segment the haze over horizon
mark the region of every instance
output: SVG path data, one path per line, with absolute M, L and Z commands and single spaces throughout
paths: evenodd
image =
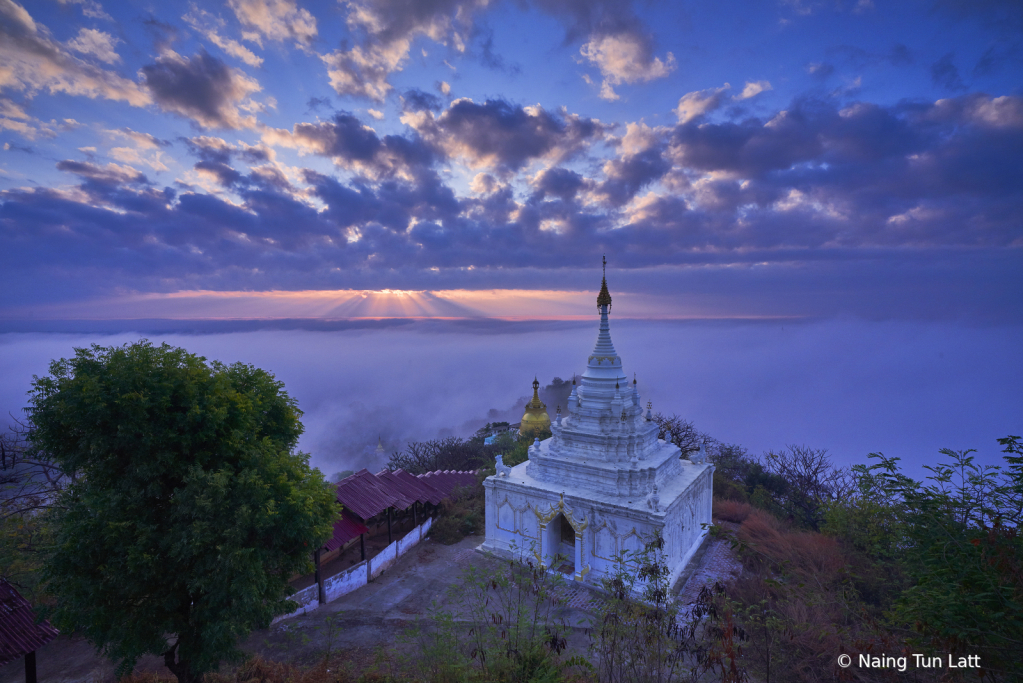
M 612 314 L 611 334 L 628 374 L 636 373 L 643 401 L 652 400 L 655 411 L 681 415 L 718 440 L 743 445 L 754 455 L 796 444 L 828 449 L 838 465 L 865 463 L 871 451 L 902 458 L 910 475 L 923 477 L 923 466 L 937 461 L 939 448 L 977 449 L 978 462 L 993 465 L 1003 462 L 996 439 L 1018 431 L 1023 402 L 1019 389 L 1023 380 L 1023 326 L 962 325 L 945 322 L 840 320 L 740 321 L 617 320 Z M 247 362 L 274 373 L 304 412 L 306 430 L 299 445 L 328 476 L 341 470 L 384 465 L 373 453 L 380 436 L 388 454 L 412 442 L 452 435 L 468 436 L 487 420 L 518 421 L 534 375 L 546 385 L 556 376 L 566 379 L 583 371 L 596 334 L 595 315 L 588 321 L 535 321 L 529 322 L 424 320 L 330 330 L 289 329 L 196 333 L 173 331 L 146 335 L 155 343 L 165 342 L 223 362 Z M 96 343 L 107 346 L 138 340 L 138 331 L 110 334 L 0 333 L 0 409 L 19 416 L 33 374 L 44 375 L 50 360 L 73 355 L 73 347 Z

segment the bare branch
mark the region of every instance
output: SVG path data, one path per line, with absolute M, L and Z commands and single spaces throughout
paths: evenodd
M 33 447 L 28 438 L 32 426 L 12 416 L 13 423 L 6 433 L 0 434 L 0 519 L 16 515 L 30 514 L 47 509 L 56 503 L 59 493 L 75 479 L 60 468 L 47 454 Z

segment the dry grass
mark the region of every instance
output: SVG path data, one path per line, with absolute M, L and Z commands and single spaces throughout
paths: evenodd
M 840 579 L 849 563 L 836 539 L 814 532 L 794 530 L 768 513 L 754 509 L 744 520 L 738 532 L 738 538 L 764 560 L 790 571 L 794 570 L 804 578 L 812 577 L 819 585 L 831 584 Z M 748 560 L 754 564 L 758 561 L 755 557 Z
M 735 523 L 742 523 L 750 514 L 753 509 L 748 503 L 715 497 L 713 501 L 713 518 Z
M 845 586 L 850 560 L 835 539 L 818 533 L 798 530 L 760 509 L 745 509 L 740 503 L 715 504 L 715 514 L 723 519 L 744 517 L 736 535 L 748 551 L 743 553 L 744 574 L 728 586 L 727 595 L 739 608 L 739 619 L 751 637 L 744 647 L 755 676 L 763 677 L 770 670 L 770 680 L 809 683 L 834 680 L 838 672 L 834 659 L 861 628 L 851 610 Z

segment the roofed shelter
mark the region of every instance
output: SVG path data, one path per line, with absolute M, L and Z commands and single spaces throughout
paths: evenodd
M 0 666 L 4 666 L 17 659 L 25 657 L 25 683 L 37 683 L 35 651 L 53 640 L 60 633 L 47 621 L 38 622 L 32 607 L 6 579 L 0 579 Z
M 389 545 L 393 541 L 392 528 L 392 510 L 403 512 L 411 509 L 413 525 L 419 525 L 420 508 L 429 505 L 436 507 L 459 487 L 477 485 L 476 471 L 437 471 L 416 476 L 399 469 L 392 471 L 384 469 L 374 475 L 365 468 L 336 483 L 337 501 L 342 507 L 340 516 L 335 522 L 332 537 L 315 552 L 316 582 L 320 587 L 321 603 L 325 601 L 321 578 L 321 554 L 339 552 L 357 538 L 359 539 L 361 560 L 366 560 L 365 538 L 370 531 L 369 522 L 382 514 L 386 514 Z

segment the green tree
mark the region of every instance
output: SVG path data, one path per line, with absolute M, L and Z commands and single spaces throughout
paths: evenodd
M 330 533 L 336 505 L 319 472 L 309 468 L 307 455 L 293 451 L 302 429 L 298 407 L 271 374 L 241 363 L 226 366 L 166 345 L 155 347 L 145 340 L 120 347 L 77 349 L 75 357 L 51 362 L 49 377 L 35 378 L 30 396 L 31 444 L 52 457 L 72 479 L 51 511 L 56 546 L 44 570 L 48 591 L 58 599 L 52 618 L 61 629 L 80 631 L 126 674 L 143 654 L 159 654 L 181 683 L 193 683 L 224 660 L 241 656 L 235 643 L 252 629 L 267 627 L 274 616 L 290 610 L 288 577 L 310 566 L 310 554 Z

